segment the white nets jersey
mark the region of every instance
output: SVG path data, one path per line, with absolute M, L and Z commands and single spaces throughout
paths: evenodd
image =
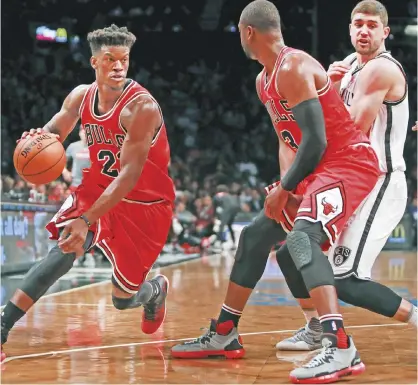
M 406 84 L 404 96 L 396 102 L 384 101 L 380 109 L 369 134 L 372 145 L 378 157 L 380 170 L 384 173 L 396 171 L 405 171 L 406 166 L 403 156 L 404 145 L 407 133 L 409 116 L 408 95 L 408 90 Z M 360 72 L 364 66 L 359 66 L 355 52 L 347 57 L 347 61 L 351 64 L 351 70 L 344 76 L 341 82 L 340 93 L 347 108 L 349 108 L 355 94 L 357 80 Z M 379 54 L 376 58 L 384 58 L 393 62 L 399 67 L 406 79 L 405 73 L 400 63 L 392 57 L 390 53 L 386 51 Z

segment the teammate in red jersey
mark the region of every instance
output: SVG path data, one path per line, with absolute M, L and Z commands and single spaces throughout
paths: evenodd
M 72 268 L 75 258 L 96 245 L 101 249 L 113 265 L 112 286 L 112 300 L 115 307 L 120 310 L 144 306 L 142 329 L 146 334 L 154 333 L 164 320 L 168 280 L 161 275 L 145 282 L 146 276 L 163 248 L 172 222 L 172 209 L 175 196 L 174 185 L 168 174 L 170 151 L 165 126 L 159 105 L 146 89 L 127 77 L 130 50 L 136 39 L 127 29 L 113 26 L 89 33 L 88 39 L 92 52 L 91 64 L 96 73 L 96 81 L 90 85 L 79 85 L 66 98 L 61 109 L 43 128 L 23 133 L 22 138 L 43 130 L 59 135 L 61 141 L 65 140 L 80 118 L 85 130 L 91 163 L 90 169 L 84 170 L 82 183 L 66 201 L 47 226 L 52 239 L 59 240 L 57 244 L 42 261 L 29 271 L 23 283 L 3 310 L 1 322 L 1 342 L 3 346 L 12 327 L 50 287 L 55 282 Z
M 321 246 L 334 241 L 356 209 L 372 190 L 378 178 L 378 165 L 376 156 L 365 134 L 356 129 L 341 99 L 333 87 L 323 67 L 307 53 L 285 46 L 281 33 L 279 12 L 273 4 L 265 0 L 256 0 L 249 4 L 242 13 L 239 25 L 242 46 L 249 57 L 260 62 L 265 67 L 259 76 L 258 89 L 260 97 L 269 112 L 279 138 L 296 153 L 294 161 L 277 186 L 271 189 L 265 203 L 265 211 L 267 216 L 281 223 L 286 219 L 283 210 L 286 205 L 290 192 L 297 190 L 303 197 L 294 225 L 286 238 L 286 243 L 281 250 L 282 254 L 287 254 L 301 273 L 306 287 L 318 310 L 324 332 L 322 336 L 323 350 L 307 364 L 291 372 L 291 381 L 298 383 L 320 383 L 336 381 L 341 375 L 362 373 L 364 367 L 351 338 L 346 335 L 339 310 L 332 269 L 326 257 L 321 250 Z M 173 347 L 173 355 L 179 357 L 206 356 L 221 350 L 240 356 L 243 345 L 233 325 L 225 323 L 212 326 L 206 335 L 194 341 Z M 230 279 L 235 274 L 235 283 L 239 280 L 239 272 L 234 272 L 235 264 Z M 236 258 L 242 258 L 238 250 Z

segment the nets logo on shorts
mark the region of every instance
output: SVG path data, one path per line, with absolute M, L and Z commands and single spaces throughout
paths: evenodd
M 348 248 L 344 246 L 340 246 L 335 249 L 334 254 L 333 260 L 335 266 L 341 266 L 349 257 L 351 253 L 351 249 Z

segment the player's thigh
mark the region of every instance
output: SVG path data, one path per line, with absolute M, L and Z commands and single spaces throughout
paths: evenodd
M 406 181 L 395 177 L 390 181 L 389 176 L 380 178 L 374 189 L 349 220 L 346 226 L 331 249 L 329 255 L 329 259 L 335 274 L 336 278 L 342 278 L 353 274 L 361 278 L 370 278 L 373 265 L 391 233 L 402 218 L 405 211 L 407 198 L 406 189 Z

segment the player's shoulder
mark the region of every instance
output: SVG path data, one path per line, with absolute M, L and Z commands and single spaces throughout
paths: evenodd
M 69 93 L 69 94 L 66 100 L 66 102 L 69 107 L 73 107 L 78 110 L 82 103 L 87 93 L 87 92 L 92 85 L 93 84 L 82 84 L 77 86 Z
M 279 70 L 282 75 L 299 74 L 304 72 L 308 69 L 310 65 L 316 63 L 316 59 L 306 52 L 301 50 L 291 48 L 284 56 L 283 60 L 279 69 Z
M 372 77 L 375 82 L 376 79 L 380 79 L 383 81 L 389 82 L 392 80 L 397 80 L 405 76 L 402 66 L 392 56 L 382 54 L 371 60 L 365 65 L 363 70 L 364 76 L 368 76 Z
M 261 94 L 262 86 L 261 88 L 262 77 L 264 73 L 264 67 L 259 73 L 256 78 L 256 88 L 257 94 L 260 100 L 261 100 Z
M 83 84 L 76 86 L 70 93 L 71 96 L 75 98 L 83 98 L 87 92 L 88 90 L 92 85 L 93 84 Z

